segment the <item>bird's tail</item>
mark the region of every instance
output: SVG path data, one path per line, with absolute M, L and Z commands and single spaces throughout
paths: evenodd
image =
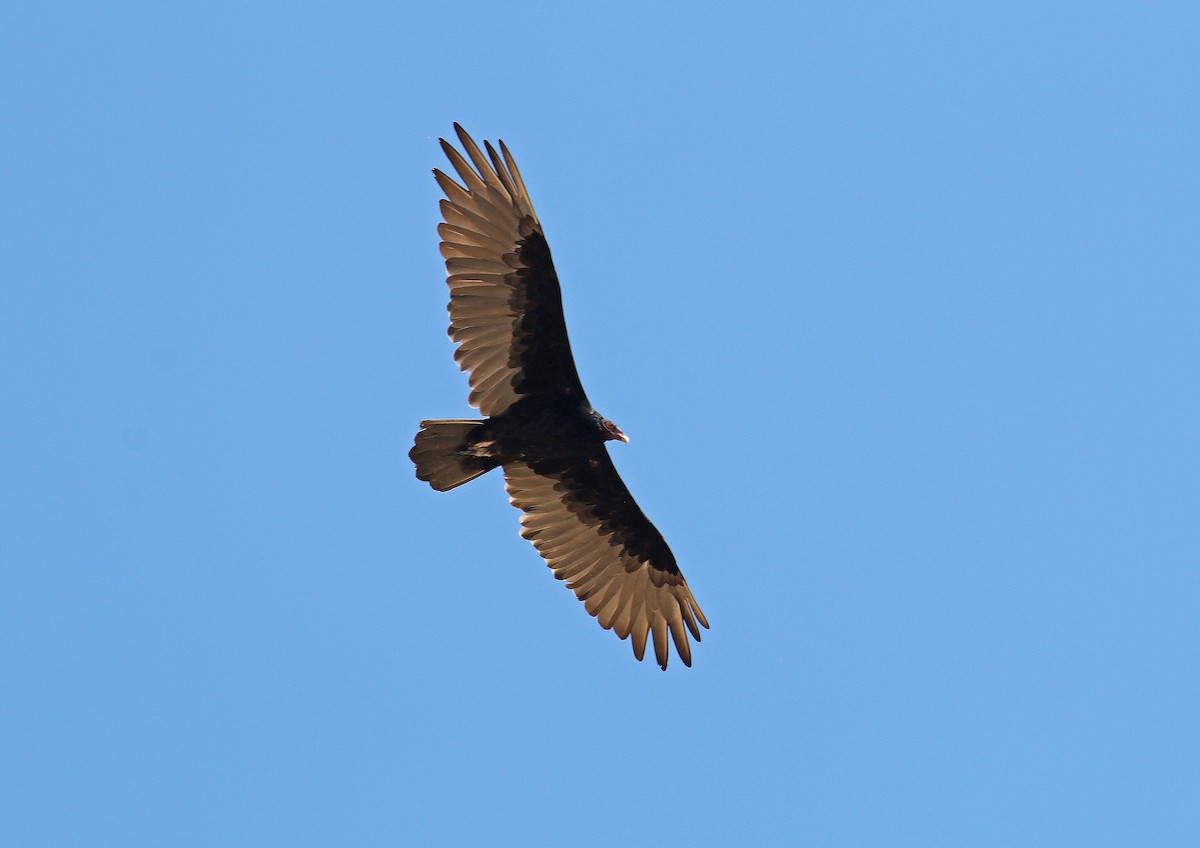
M 415 464 L 417 478 L 427 482 L 437 491 L 447 491 L 465 483 L 496 467 L 496 462 L 487 458 L 467 453 L 466 449 L 472 446 L 472 435 L 484 422 L 480 420 L 425 420 L 420 422 L 421 429 L 415 437 L 415 444 L 408 454 Z

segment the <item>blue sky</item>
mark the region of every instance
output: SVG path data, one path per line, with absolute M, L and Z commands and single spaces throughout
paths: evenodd
M 559 845 L 1062 846 L 1200 844 L 1200 448 L 1200 112 L 1200 15 L 1193 4 L 605 4 L 602 9 L 551 4 L 15 4 L 0 11 L 0 444 L 0 779 L 5 783 L 0 843 L 27 846 L 555 844 Z M 467 416 L 466 381 L 451 360 L 432 168 L 455 119 L 479 138 L 505 138 L 520 163 L 556 256 L 575 355 L 592 401 L 633 438 L 611 449 L 629 487 L 669 540 L 711 625 L 690 669 L 634 662 L 629 647 L 598 628 L 522 539 L 496 474 L 444 495 L 415 481 L 406 453 L 420 418 Z

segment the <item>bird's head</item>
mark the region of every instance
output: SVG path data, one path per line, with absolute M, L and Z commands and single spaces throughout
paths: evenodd
M 614 423 L 604 418 L 600 418 L 599 425 L 605 440 L 618 440 L 626 443 L 630 442 L 628 436 L 621 431 Z

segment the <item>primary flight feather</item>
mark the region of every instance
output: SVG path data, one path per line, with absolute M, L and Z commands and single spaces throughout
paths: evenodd
M 450 490 L 494 468 L 502 467 L 511 502 L 523 512 L 521 535 L 531 541 L 559 579 L 564 580 L 602 627 L 630 640 L 639 661 L 651 639 L 658 664 L 666 669 L 671 641 L 684 665 L 691 665 L 690 635 L 700 642 L 700 626 L 709 627 L 664 539 L 636 504 L 613 465 L 604 442 L 629 439 L 591 407 L 579 379 L 567 337 L 559 284 L 544 234 L 515 161 L 502 141 L 498 152 L 486 140 L 482 151 L 458 124 L 453 125 L 466 156 L 442 139 L 440 143 L 460 182 L 435 169 L 434 175 L 446 196 L 440 203 L 444 222 L 438 226 L 450 293 L 450 336 L 457 345 L 455 359 L 470 378 L 469 402 L 487 416 L 486 420 L 423 420 L 410 454 L 418 477 L 440 491 Z

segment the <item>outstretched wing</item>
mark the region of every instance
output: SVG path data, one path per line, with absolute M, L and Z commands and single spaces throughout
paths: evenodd
M 440 143 L 463 184 L 435 169 L 434 175 L 447 197 L 440 203 L 445 222 L 439 225 L 450 290 L 450 336 L 458 345 L 454 358 L 469 375 L 469 402 L 487 416 L 497 416 L 523 397 L 535 395 L 587 402 L 572 357 L 563 316 L 560 288 L 546 240 L 520 174 L 507 148 L 500 142 L 500 154 L 486 141 L 487 157 L 456 122 L 456 133 L 470 161 L 443 139 Z
M 511 503 L 523 511 L 521 535 L 533 543 L 558 578 L 564 580 L 604 629 L 613 629 L 622 640 L 632 636 L 633 651 L 639 661 L 644 657 L 648 634 L 652 634 L 657 662 L 665 670 L 668 660 L 668 632 L 684 665 L 692 665 L 688 632 L 700 642 L 699 625 L 709 627 L 661 534 L 640 510 L 616 470 L 602 444 L 589 456 L 510 463 L 503 466 Z

